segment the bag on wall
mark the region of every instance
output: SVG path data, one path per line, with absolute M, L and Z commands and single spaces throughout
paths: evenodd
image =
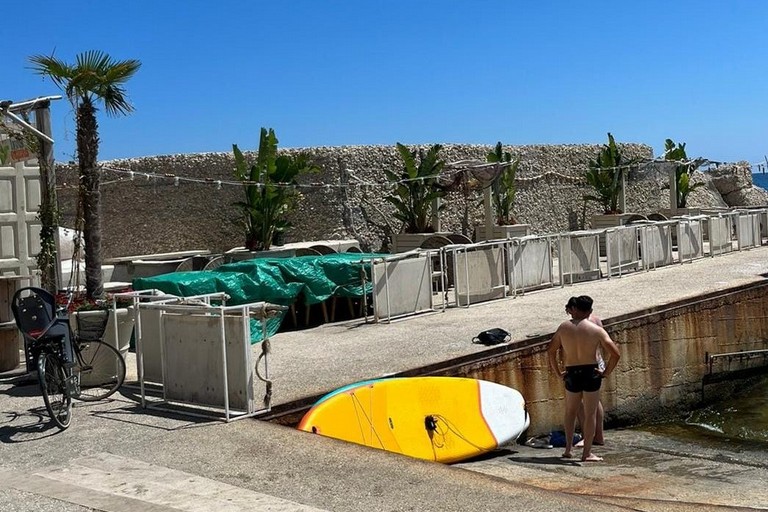
M 494 345 L 510 341 L 511 337 L 510 333 L 503 329 L 499 328 L 493 328 L 482 332 L 472 339 L 473 343 L 488 345 Z

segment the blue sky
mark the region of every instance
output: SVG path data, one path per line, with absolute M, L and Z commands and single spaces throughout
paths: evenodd
M 610 130 L 619 142 L 648 143 L 658 157 L 666 137 L 687 143 L 688 155 L 726 161 L 761 161 L 767 152 L 765 121 L 768 113 L 768 87 L 763 76 L 768 62 L 768 3 L 763 0 L 713 1 L 615 1 L 409 0 L 180 1 L 138 0 L 121 2 L 81 0 L 64 9 L 65 2 L 32 0 L 4 4 L 3 70 L 0 76 L 0 99 L 20 100 L 59 93 L 53 83 L 31 73 L 28 56 L 49 53 L 69 62 L 80 52 L 97 48 L 117 59 L 138 58 L 143 66 L 126 87 L 136 111 L 128 117 L 110 118 L 100 112 L 101 159 L 230 150 L 233 142 L 245 149 L 256 148 L 260 126 L 275 127 L 281 147 L 411 143 L 557 144 L 604 143 Z M 53 105 L 53 123 L 57 160 L 73 160 L 75 142 L 73 110 L 65 99 Z

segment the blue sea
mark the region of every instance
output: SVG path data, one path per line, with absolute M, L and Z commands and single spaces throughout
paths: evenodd
M 753 180 L 753 184 L 758 187 L 768 190 L 768 172 L 766 173 L 753 173 L 752 176 Z

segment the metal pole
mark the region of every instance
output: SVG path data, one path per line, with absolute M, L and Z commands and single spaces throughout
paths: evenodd
M 225 414 L 226 421 L 230 422 L 229 394 L 228 377 L 228 366 L 227 355 L 226 338 L 225 315 L 224 308 L 222 305 L 219 309 L 219 323 L 221 342 L 221 352 L 222 358 L 224 402 Z

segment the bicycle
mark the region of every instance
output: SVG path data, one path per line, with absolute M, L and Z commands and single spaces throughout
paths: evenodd
M 108 320 L 108 310 L 103 310 L 90 318 L 90 322 L 83 320 L 81 314 L 77 314 L 77 333 L 73 335 L 66 311 L 56 307 L 55 298 L 45 290 L 29 286 L 15 292 L 11 305 L 16 323 L 24 338 L 27 367 L 30 371 L 36 370 L 46 409 L 53 422 L 61 429 L 66 429 L 71 421 L 72 397 L 84 401 L 94 401 L 104 399 L 116 392 L 124 381 L 126 370 L 125 362 L 119 351 L 101 339 Z

